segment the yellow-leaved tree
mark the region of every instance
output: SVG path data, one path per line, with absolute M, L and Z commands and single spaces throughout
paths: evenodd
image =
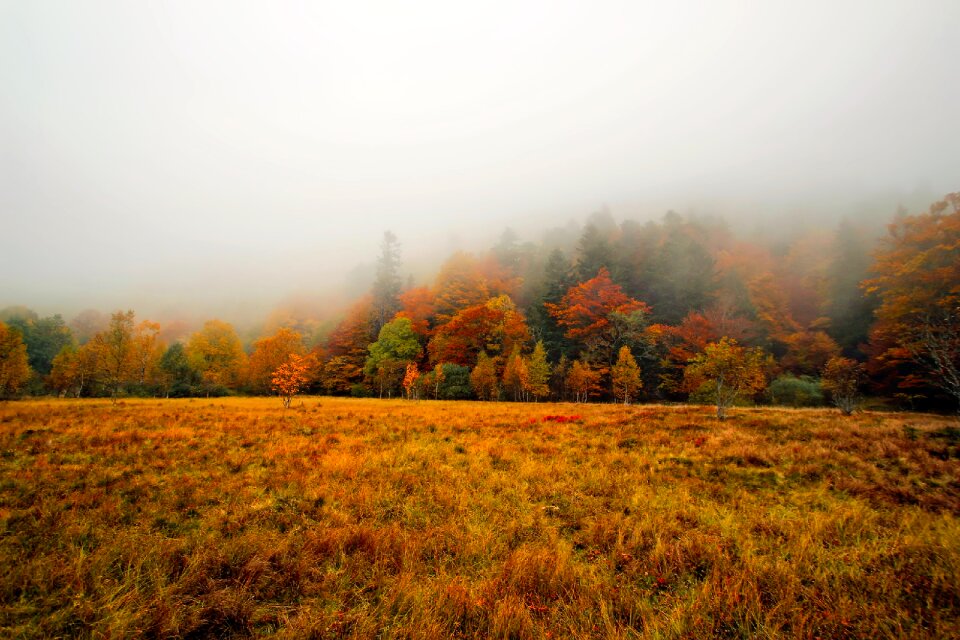
M 29 365 L 26 347 L 19 332 L 0 322 L 0 398 L 9 396 L 18 393 L 30 378 L 31 372 Z
M 691 391 L 704 390 L 715 402 L 717 419 L 725 419 L 727 410 L 738 398 L 761 391 L 766 385 L 766 369 L 770 366 L 771 358 L 761 350 L 742 347 L 733 339 L 723 337 L 720 341 L 708 344 L 702 353 L 694 357 L 685 369 L 684 376 L 687 389 Z
M 231 324 L 218 320 L 211 320 L 206 322 L 201 330 L 193 334 L 187 343 L 186 352 L 189 363 L 201 374 L 207 393 L 220 391 L 224 388 L 236 389 L 243 376 L 246 359 L 240 340 Z
M 629 347 L 625 345 L 620 348 L 617 361 L 611 370 L 611 378 L 614 395 L 617 401 L 629 404 L 636 396 L 642 385 L 640 370 Z

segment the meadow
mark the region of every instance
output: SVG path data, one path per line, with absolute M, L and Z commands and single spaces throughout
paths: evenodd
M 956 419 L 916 414 L 861 413 L 848 419 L 828 410 L 735 409 L 729 421 L 717 422 L 710 407 L 387 401 L 307 397 L 285 411 L 277 398 L 166 400 L 40 400 L 0 403 L 0 636 L 16 638 L 237 637 L 456 638 L 960 637 L 960 431 Z

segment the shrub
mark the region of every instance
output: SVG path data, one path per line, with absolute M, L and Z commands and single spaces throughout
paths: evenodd
M 350 388 L 350 393 L 351 397 L 359 398 L 363 398 L 370 397 L 372 394 L 368 387 L 361 383 L 354 383 Z
M 809 376 L 795 376 L 788 373 L 775 379 L 768 388 L 767 392 L 768 400 L 772 404 L 796 407 L 807 407 L 822 406 L 824 402 L 824 394 L 819 380 Z

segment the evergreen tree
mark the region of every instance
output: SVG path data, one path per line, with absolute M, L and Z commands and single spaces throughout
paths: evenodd
M 668 324 L 678 324 L 690 311 L 703 311 L 712 301 L 715 287 L 714 276 L 714 260 L 703 246 L 683 233 L 681 229 L 674 229 L 669 232 L 665 241 L 657 250 L 651 266 L 651 297 L 649 301 L 657 321 Z
M 869 330 L 878 301 L 875 295 L 863 293 L 859 285 L 868 275 L 871 264 L 870 243 L 864 233 L 844 219 L 837 228 L 832 259 L 827 272 L 828 286 L 827 314 L 830 319 L 830 333 L 847 355 L 861 355 L 858 345 L 867 342 Z
M 562 251 L 556 249 L 551 252 L 544 268 L 544 277 L 541 292 L 528 314 L 531 333 L 542 341 L 549 359 L 557 360 L 571 348 L 570 342 L 564 335 L 564 331 L 547 311 L 546 304 L 559 304 L 565 294 L 576 283 L 570 263 Z
M 578 244 L 578 257 L 576 270 L 579 281 L 582 282 L 594 277 L 601 268 L 606 268 L 610 270 L 613 265 L 611 260 L 613 253 L 611 245 L 606 236 L 593 224 L 588 224 L 584 230 Z
M 166 397 L 188 397 L 199 393 L 202 382 L 202 378 L 199 372 L 192 367 L 189 361 L 183 344 L 175 343 L 166 350 L 160 360 L 162 384 Z
M 381 254 L 377 262 L 376 275 L 372 290 L 373 330 L 375 334 L 400 310 L 399 296 L 401 292 L 402 280 L 399 273 L 400 265 L 400 244 L 395 234 L 390 231 L 385 231 L 381 246 Z
M 511 276 L 515 276 L 519 272 L 520 266 L 520 251 L 519 238 L 515 231 L 509 227 L 504 230 L 492 251 L 498 262 L 501 266 L 507 269 Z

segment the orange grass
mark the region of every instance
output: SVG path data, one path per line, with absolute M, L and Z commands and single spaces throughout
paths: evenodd
M 923 415 L 866 413 L 850 418 L 819 410 L 737 409 L 732 420 L 718 424 L 709 407 L 420 402 L 305 398 L 285 412 L 277 399 L 90 401 L 31 401 L 0 404 L 0 637 L 300 637 L 415 638 L 956 637 L 960 636 L 960 459 L 957 421 Z

